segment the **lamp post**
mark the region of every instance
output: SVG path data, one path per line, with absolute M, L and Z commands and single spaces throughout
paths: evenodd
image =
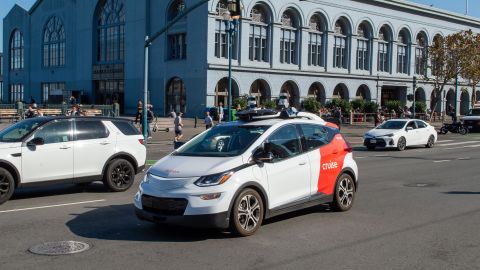
M 413 76 L 413 110 L 412 115 L 413 113 L 413 119 L 415 119 L 416 113 L 416 98 L 417 82 L 417 77 L 415 76 Z
M 233 119 L 232 112 L 232 64 L 233 56 L 232 58 L 233 50 L 233 38 L 237 31 L 238 19 L 231 16 L 230 11 L 226 11 L 223 15 L 224 20 L 225 24 L 225 31 L 228 35 L 227 39 L 228 57 L 229 64 L 228 65 L 228 108 L 228 119 L 229 123 Z M 233 1 L 229 1 L 228 5 L 229 5 L 228 9 L 232 11 L 232 5 Z

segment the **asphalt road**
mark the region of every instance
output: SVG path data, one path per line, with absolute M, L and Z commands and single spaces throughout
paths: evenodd
M 360 148 L 354 153 L 360 169 L 360 184 L 354 207 L 347 213 L 333 213 L 325 205 L 278 217 L 266 222 L 255 236 L 244 238 L 238 238 L 228 233 L 209 230 L 157 226 L 136 219 L 131 202 L 141 176 L 137 180 L 135 187 L 125 193 L 108 193 L 100 183 L 84 188 L 70 185 L 18 190 L 10 201 L 0 207 L 0 269 L 240 269 L 470 269 L 480 269 L 480 166 L 480 135 L 448 135 L 442 137 L 434 149 L 415 148 L 404 152 L 388 151 L 366 151 Z M 79 254 L 53 257 L 36 255 L 27 252 L 28 248 L 38 243 L 63 240 L 83 241 L 92 245 L 92 249 Z M 150 159 L 160 156 L 169 146 L 159 144 L 150 148 Z

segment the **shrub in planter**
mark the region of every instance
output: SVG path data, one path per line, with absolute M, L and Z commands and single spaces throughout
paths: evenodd
M 365 101 L 362 99 L 358 99 L 354 100 L 350 102 L 351 106 L 352 109 L 355 110 L 359 110 L 360 112 L 364 112 L 365 105 Z
M 332 109 L 335 107 L 339 107 L 342 109 L 342 113 L 350 113 L 351 109 L 351 106 L 349 102 L 345 100 L 341 99 L 334 99 L 326 103 L 326 108 L 331 109 Z
M 308 98 L 303 101 L 303 105 L 305 109 L 309 112 L 314 113 L 318 113 L 318 112 L 321 107 L 321 103 L 316 100 L 317 99 L 310 97 L 312 98 Z
M 372 101 L 366 101 L 364 107 L 364 112 L 367 113 L 377 113 L 379 108 L 379 106 L 376 102 Z

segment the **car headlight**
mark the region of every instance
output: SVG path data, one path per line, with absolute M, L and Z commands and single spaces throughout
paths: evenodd
M 231 178 L 231 176 L 235 173 L 232 171 L 224 173 L 223 173 L 201 177 L 200 179 L 195 182 L 195 186 L 196 185 L 200 187 L 206 187 L 219 185 L 223 184 Z
M 142 181 L 142 183 L 149 183 L 151 177 L 151 173 L 147 172 L 144 177 Z
M 395 135 L 392 133 L 391 134 L 387 134 L 383 136 L 385 137 L 392 137 Z

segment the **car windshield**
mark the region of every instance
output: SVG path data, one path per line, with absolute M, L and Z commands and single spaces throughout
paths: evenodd
M 15 124 L 8 127 L 0 132 L 0 142 L 18 142 L 22 141 L 25 136 L 29 134 L 39 126 L 46 121 L 46 118 L 41 117 L 37 118 L 34 118 L 21 121 Z
M 404 127 L 406 123 L 405 121 L 388 121 L 384 123 L 377 127 L 377 129 L 389 129 L 396 130 L 404 128 Z
M 240 155 L 256 141 L 270 126 L 237 126 L 227 125 L 225 126 L 219 125 L 196 137 L 186 144 L 185 146 L 173 153 L 173 155 L 182 156 L 193 156 L 216 157 L 231 157 Z
M 472 109 L 469 113 L 468 115 L 471 116 L 480 116 L 480 109 Z

